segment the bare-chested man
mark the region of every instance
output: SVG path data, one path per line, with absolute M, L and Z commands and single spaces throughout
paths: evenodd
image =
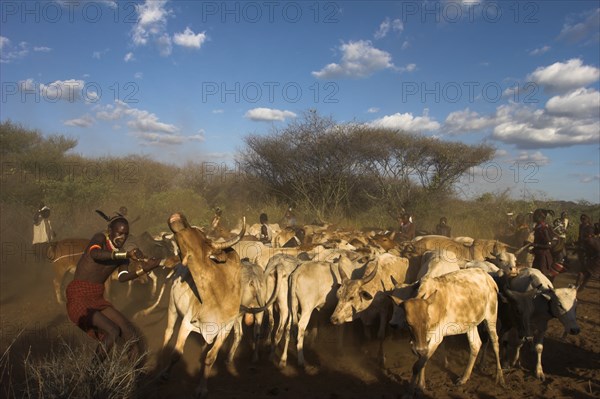
M 119 268 L 118 278 L 120 282 L 131 280 L 140 276 L 159 266 L 161 260 L 153 258 L 141 261 L 144 256 L 138 248 L 128 251 L 122 250 L 129 234 L 129 223 L 124 217 L 119 216 L 110 221 L 107 231 L 95 234 L 86 248 L 77 265 L 73 281 L 69 284 L 66 290 L 68 316 L 71 321 L 93 338 L 99 340 L 107 353 L 119 337 L 126 341 L 134 338 L 139 339 L 133 349 L 140 355 L 143 348 L 133 324 L 109 302 L 103 297 L 104 289 L 104 284 L 116 268 Z M 130 263 L 129 259 L 142 262 L 142 269 L 136 271 L 134 265 Z M 99 346 L 98 355 L 102 353 Z

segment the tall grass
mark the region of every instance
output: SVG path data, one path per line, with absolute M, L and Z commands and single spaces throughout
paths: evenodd
M 127 399 L 141 397 L 138 389 L 140 378 L 146 371 L 144 364 L 148 353 L 133 357 L 129 355 L 136 342 L 130 341 L 122 345 L 117 345 L 109 353 L 105 353 L 106 357 L 103 361 L 98 361 L 94 352 L 89 346 L 73 345 L 63 341 L 57 350 L 53 351 L 39 359 L 34 359 L 30 348 L 23 362 L 24 381 L 15 382 L 12 377 L 13 366 L 10 360 L 12 343 L 5 351 L 0 359 L 0 380 L 2 384 L 1 394 L 11 398 L 66 399 Z

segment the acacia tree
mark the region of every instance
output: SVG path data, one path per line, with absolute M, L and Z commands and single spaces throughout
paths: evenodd
M 489 160 L 493 153 L 493 148 L 484 145 L 472 146 L 389 129 L 376 128 L 362 124 L 338 124 L 330 117 L 324 117 L 313 111 L 308 111 L 300 118 L 280 129 L 275 129 L 267 135 L 250 135 L 245 138 L 246 147 L 240 154 L 241 163 L 248 176 L 257 180 L 281 201 L 301 203 L 322 219 L 332 215 L 349 214 L 359 208 L 363 210 L 376 204 L 385 204 L 389 208 L 410 206 L 425 197 L 448 195 L 456 182 L 469 168 Z

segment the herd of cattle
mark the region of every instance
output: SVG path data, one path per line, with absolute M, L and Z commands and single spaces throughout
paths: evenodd
M 210 237 L 202 229 L 190 225 L 183 214 L 175 213 L 168 219 L 171 233 L 152 238 L 148 233 L 133 239 L 130 245 L 138 246 L 146 255 L 167 258 L 171 267 L 168 279 L 150 273 L 155 294 L 159 280 L 164 282 L 154 304 L 135 316 L 145 315 L 157 308 L 165 291 L 170 288 L 167 326 L 164 337 L 164 348 L 170 343 L 178 318 L 182 319 L 171 360 L 162 373 L 164 379 L 182 354 L 187 337 L 192 331 L 201 334 L 208 346 L 204 356 L 203 373 L 197 392 L 201 397 L 207 393 L 207 379 L 223 342 L 233 331 L 233 340 L 228 355 L 228 366 L 235 374 L 234 357 L 242 336 L 242 322 L 253 323 L 253 360 L 258 358 L 259 339 L 261 335 L 269 338 L 273 359 L 279 354 L 279 367 L 286 367 L 290 339 L 295 336 L 298 365 L 304 366 L 304 337 L 311 318 L 325 316 L 334 325 L 360 320 L 367 328 L 378 322 L 379 360 L 385 365 L 383 340 L 388 326 L 408 329 L 411 339 L 411 346 L 418 359 L 412 368 L 411 393 L 425 389 L 425 365 L 446 335 L 468 334 L 470 354 L 464 374 L 456 383 L 464 384 L 469 378 L 481 347 L 484 361 L 487 344 L 491 342 L 495 357 L 497 384 L 504 384 L 502 366 L 514 366 L 519 360 L 519 350 L 527 340 L 531 340 L 537 354 L 535 374 L 539 379 L 545 379 L 541 361 L 544 337 L 549 320 L 557 317 L 564 327 L 564 335 L 580 333 L 576 318 L 576 287 L 555 288 L 550 280 L 536 269 L 517 264 L 515 253 L 519 250 L 499 241 L 464 237 L 420 236 L 409 242 L 396 242 L 392 233 L 335 230 L 326 226 L 305 226 L 304 245 L 290 248 L 277 245 L 289 238 L 275 239 L 273 245 L 265 245 L 246 232 L 245 219 L 241 228 L 225 238 Z M 57 242 L 48 252 L 54 266 L 57 301 L 61 302 L 65 275 L 72 271 L 88 243 L 86 239 L 71 239 Z M 250 226 L 248 233 L 255 232 L 258 226 Z

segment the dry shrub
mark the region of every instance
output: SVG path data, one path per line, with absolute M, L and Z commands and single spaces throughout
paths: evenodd
M 3 384 L 2 393 L 15 398 L 37 398 L 41 399 L 50 398 L 104 399 L 122 399 L 135 398 L 140 396 L 138 388 L 140 377 L 146 372 L 144 365 L 147 356 L 147 352 L 137 357 L 131 357 L 130 352 L 136 341 L 132 341 L 114 347 L 102 362 L 97 361 L 93 350 L 88 346 L 74 346 L 63 341 L 58 350 L 54 351 L 40 359 L 31 359 L 31 350 L 24 361 L 25 382 L 18 386 L 11 381 L 10 374 L 11 370 L 9 364 L 10 346 L 0 358 L 0 374 Z

